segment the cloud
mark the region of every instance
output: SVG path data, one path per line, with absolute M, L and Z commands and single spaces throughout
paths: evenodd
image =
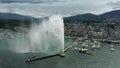
M 0 0 L 1 3 L 40 3 L 49 2 L 53 2 L 58 1 L 60 0 Z
M 19 13 L 17 14 L 28 15 L 38 17 L 49 16 L 57 14 L 59 14 L 63 16 L 77 15 L 78 14 L 89 13 L 100 14 L 107 11 L 111 11 L 112 9 L 113 8 L 109 5 L 108 4 L 110 1 L 111 3 L 111 0 L 107 1 L 109 0 L 104 1 L 106 0 L 88 0 L 90 1 L 86 0 L 34 0 L 35 1 L 37 2 L 38 1 L 38 3 L 32 3 L 33 0 L 32 0 L 28 0 L 32 2 L 22 2 L 24 3 L 19 2 L 5 3 L 0 3 L 0 12 Z M 14 0 L 17 1 L 29 1 L 27 0 Z M 45 2 L 40 2 L 43 1 Z M 5 0 L 7 1 L 9 0 Z M 3 0 L 0 0 L 1 1 Z
M 120 9 L 120 1 L 115 1 L 117 2 L 109 2 L 108 5 L 112 6 L 113 9 Z

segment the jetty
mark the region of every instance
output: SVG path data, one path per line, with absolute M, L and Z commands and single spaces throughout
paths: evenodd
M 62 52 L 56 54 L 43 57 L 31 58 L 30 58 L 25 61 L 28 65 L 29 64 L 35 61 L 39 61 L 44 59 L 51 58 L 56 56 L 65 57 L 65 52 L 66 52 L 71 48 L 80 40 L 81 40 L 81 38 L 77 38 L 76 40 L 71 43 L 66 47 L 64 49 Z
M 83 40 L 80 38 L 78 38 L 66 47 L 64 48 L 63 52 L 65 53 L 66 52 L 71 48 L 80 40 Z

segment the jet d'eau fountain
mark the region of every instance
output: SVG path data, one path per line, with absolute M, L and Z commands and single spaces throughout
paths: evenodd
M 64 48 L 64 27 L 63 20 L 61 16 L 52 16 L 46 19 L 43 19 L 43 21 L 38 23 L 32 23 L 32 25 L 29 32 L 27 32 L 29 33 L 21 36 L 22 37 L 17 37 L 9 42 L 10 44 L 10 48 L 13 52 L 20 53 L 30 53 L 28 52 L 37 53 L 41 53 L 54 54 L 59 52 L 63 50 Z

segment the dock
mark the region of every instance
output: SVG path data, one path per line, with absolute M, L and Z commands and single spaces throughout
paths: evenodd
M 92 39 L 94 40 L 98 40 L 102 42 L 109 43 L 120 43 L 120 40 L 116 40 L 108 39 Z
M 71 48 L 80 40 L 82 39 L 80 38 L 77 39 L 70 44 L 66 47 L 65 47 L 63 52 L 65 53 L 66 52 Z
M 29 64 L 35 61 L 39 61 L 44 59 L 51 58 L 56 56 L 65 57 L 65 52 L 67 52 L 71 47 L 72 49 L 72 45 L 73 46 L 80 40 L 82 39 L 78 38 L 66 47 L 64 49 L 62 52 L 56 54 L 43 57 L 31 58 L 30 58 L 25 61 L 28 65 Z

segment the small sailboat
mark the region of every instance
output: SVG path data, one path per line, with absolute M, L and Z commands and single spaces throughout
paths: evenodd
M 100 48 L 101 45 L 99 43 L 96 47 L 96 48 Z
M 96 48 L 96 47 L 95 43 L 92 47 L 92 48 Z
M 99 40 L 97 43 L 97 44 L 96 48 L 100 48 L 101 44 Z
M 101 43 L 95 40 L 93 45 L 92 48 L 100 48 L 101 45 L 99 44 Z
M 110 48 L 110 51 L 114 51 L 115 49 L 114 48 Z
M 85 43 L 84 43 L 80 46 L 83 47 L 87 44 Z
M 114 51 L 115 50 L 113 45 L 110 45 L 110 51 Z
M 88 45 L 85 41 L 81 46 L 82 47 L 88 47 Z

